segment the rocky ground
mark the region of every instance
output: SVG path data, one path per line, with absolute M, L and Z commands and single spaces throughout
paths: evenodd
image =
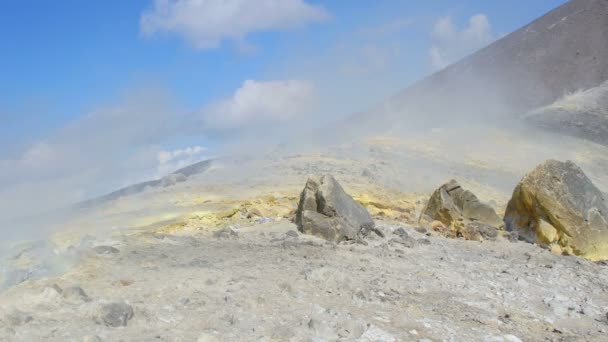
M 4 292 L 0 293 L 0 341 L 212 341 L 216 340 L 317 341 L 602 341 L 608 339 L 608 265 L 576 257 L 555 255 L 535 245 L 501 238 L 481 242 L 450 239 L 418 228 L 418 219 L 432 191 L 453 177 L 502 215 L 514 187 L 527 171 L 547 158 L 573 159 L 604 192 L 608 187 L 608 154 L 603 146 L 569 138 L 551 139 L 546 136 L 474 128 L 468 133 L 437 130 L 397 138 L 385 136 L 311 152 L 269 151 L 264 158 L 219 161 L 203 173 L 171 186 L 150 188 L 139 194 L 122 197 L 75 214 L 41 242 L 13 245 L 1 263 Z M 299 195 L 309 175 L 332 173 L 348 193 L 368 210 L 384 237 L 372 233 L 360 243 L 332 243 L 297 232 L 294 217 Z
M 213 341 L 217 340 L 316 341 L 350 340 L 375 341 L 600 341 L 608 339 L 608 265 L 573 257 L 557 256 L 528 243 L 503 240 L 479 242 L 447 239 L 410 226 L 376 222 L 386 237 L 370 236 L 364 244 L 333 244 L 297 233 L 294 224 L 284 221 L 216 232 L 179 234 L 145 233 L 116 237 L 112 240 L 85 242 L 90 246 L 80 264 L 62 276 L 28 281 L 10 289 L 0 297 L 2 340 L 27 341 Z M 126 303 L 133 312 L 118 305 L 108 307 L 107 303 Z M 69 288 L 79 286 L 84 293 Z

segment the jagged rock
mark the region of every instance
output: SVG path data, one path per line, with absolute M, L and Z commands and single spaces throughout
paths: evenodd
M 553 245 L 559 245 L 564 253 L 579 255 L 594 260 L 608 259 L 608 208 L 604 196 L 578 166 L 570 161 L 564 162 L 549 160 L 537 167 L 523 178 L 514 190 L 513 195 L 507 207 L 505 215 L 506 230 L 518 232 L 520 238 L 547 248 L 551 249 Z
M 91 301 L 90 300 L 89 298 L 85 292 L 81 287 L 73 286 L 74 287 L 70 287 L 63 289 L 62 294 L 62 296 L 67 302 L 75 304 Z
M 126 326 L 128 321 L 133 317 L 133 311 L 132 307 L 128 304 L 123 302 L 115 302 L 113 303 L 108 303 L 99 305 L 96 309 L 94 313 L 94 321 L 98 324 L 102 324 L 109 327 L 115 327 Z
M 502 221 L 491 206 L 481 202 L 473 193 L 467 190 L 463 189 L 457 181 L 452 180 L 434 191 L 422 212 L 419 221 L 423 221 L 426 216 L 433 220 L 440 221 L 446 226 L 450 226 L 453 222 L 461 220 L 468 221 L 477 221 L 497 227 L 502 226 Z
M 319 177 L 313 177 L 309 178 L 301 194 L 296 215 L 296 223 L 300 232 L 317 236 L 330 241 L 356 240 L 374 230 L 374 222 L 365 208 L 346 193 L 337 181 L 330 174 Z

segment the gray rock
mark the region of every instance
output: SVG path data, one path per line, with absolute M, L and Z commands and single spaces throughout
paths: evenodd
M 237 239 L 238 237 L 238 232 L 229 227 L 225 227 L 225 228 L 213 232 L 213 236 L 214 238 L 223 239 Z
M 415 229 L 418 233 L 425 234 L 427 233 L 427 229 L 423 227 L 416 227 Z
M 255 208 L 248 209 L 246 217 L 250 219 L 253 218 L 258 217 L 262 217 L 262 214 L 259 209 Z
M 100 304 L 96 309 L 94 313 L 94 321 L 98 324 L 102 324 L 109 327 L 117 327 L 126 326 L 128 321 L 132 318 L 134 313 L 132 308 L 129 304 L 122 302 L 113 302 L 115 303 Z
M 452 180 L 434 191 L 422 212 L 419 221 L 421 221 L 427 216 L 434 220 L 440 221 L 447 226 L 458 220 L 477 221 L 497 227 L 502 226 L 502 221 L 491 206 L 482 202 L 471 192 L 462 188 L 457 181 Z
M 408 233 L 401 227 L 397 229 L 392 233 L 396 235 L 397 235 L 401 237 L 408 237 Z
M 330 241 L 357 240 L 374 229 L 374 222 L 366 209 L 347 194 L 336 180 L 330 174 L 319 177 L 313 177 L 309 178 L 301 194 L 296 215 L 296 223 L 300 232 L 320 237 Z
M 459 231 L 459 235 L 463 237 L 468 240 L 478 240 L 477 236 L 482 239 L 490 240 L 494 240 L 498 237 L 498 232 L 495 227 L 488 224 L 483 223 L 476 221 L 472 221 L 474 222 L 469 222 Z
M 93 250 L 98 254 L 115 254 L 120 252 L 118 249 L 112 246 L 102 245 L 98 246 L 93 247 Z
M 405 247 L 409 248 L 413 248 L 417 246 L 417 241 L 414 239 L 408 236 L 407 237 L 401 238 L 395 238 L 388 241 L 394 244 L 399 244 Z
M 73 286 L 71 287 L 64 288 L 62 292 L 61 291 L 62 296 L 67 302 L 75 304 L 86 302 L 90 301 L 90 299 L 83 289 L 81 287 Z
M 416 242 L 420 245 L 431 245 L 431 241 L 428 239 L 424 238 L 422 239 L 417 239 Z
M 295 231 L 291 230 L 287 232 L 286 235 L 286 236 L 291 237 L 297 237 L 300 235 Z

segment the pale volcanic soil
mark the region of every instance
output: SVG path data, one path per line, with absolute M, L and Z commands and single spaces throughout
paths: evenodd
M 270 153 L 266 159 L 218 161 L 213 168 L 182 183 L 114 200 L 77 214 L 42 244 L 24 244 L 2 263 L 15 282 L 0 294 L 0 341 L 478 341 L 608 341 L 608 265 L 570 256 L 557 256 L 530 243 L 504 240 L 478 242 L 450 239 L 419 229 L 417 218 L 432 189 L 454 177 L 502 214 L 514 185 L 532 166 L 565 150 L 605 192 L 607 158 L 606 147 L 565 138 L 550 148 L 489 131 L 484 147 L 472 139 L 470 144 L 448 149 L 451 132 L 396 139 L 382 137 L 352 146 L 340 146 L 314 153 Z M 365 205 L 385 237 L 370 235 L 361 243 L 331 243 L 299 233 L 291 221 L 299 193 L 309 175 L 332 173 L 355 199 Z M 113 326 L 99 317 L 100 309 L 112 302 L 126 302 L 133 309 Z M 73 286 L 81 287 L 85 294 L 74 292 Z
M 314 341 L 352 340 L 369 341 L 602 341 L 608 337 L 608 266 L 573 257 L 557 256 L 528 243 L 503 240 L 483 243 L 449 239 L 419 233 L 410 226 L 377 222 L 386 237 L 369 237 L 367 246 L 359 244 L 333 244 L 295 233 L 295 225 L 286 221 L 237 229 L 238 236 L 215 237 L 208 233 L 170 235 L 147 233 L 118 237 L 108 242 L 118 249 L 118 253 L 98 254 L 91 250 L 78 266 L 61 276 L 25 282 L 1 295 L 3 340 L 34 341 L 82 341 L 86 335 L 96 335 L 105 341 L 197 341 L 219 340 Z M 133 308 L 134 314 L 125 327 L 108 327 L 93 320 L 96 306 L 107 301 L 127 301 Z M 49 286 L 55 284 L 62 288 L 78 285 L 85 291 L 90 300 L 70 302 Z M 403 239 L 390 232 L 401 226 L 410 237 Z M 9 320 L 19 315 L 31 318 Z

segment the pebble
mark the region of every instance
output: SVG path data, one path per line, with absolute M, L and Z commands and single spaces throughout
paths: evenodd
M 74 286 L 66 288 L 62 291 L 62 296 L 67 302 L 75 304 L 91 301 L 87 295 L 84 290 L 80 287 Z
M 133 311 L 132 307 L 128 304 L 123 302 L 115 302 L 113 303 L 101 304 L 97 309 L 94 314 L 94 321 L 99 324 L 102 324 L 109 327 L 115 327 L 126 326 L 128 321 L 133 317 Z
M 96 246 L 92 249 L 98 254 L 107 254 L 105 255 L 111 254 L 115 254 L 120 252 L 119 249 L 116 248 L 112 246 L 102 245 L 98 246 Z

